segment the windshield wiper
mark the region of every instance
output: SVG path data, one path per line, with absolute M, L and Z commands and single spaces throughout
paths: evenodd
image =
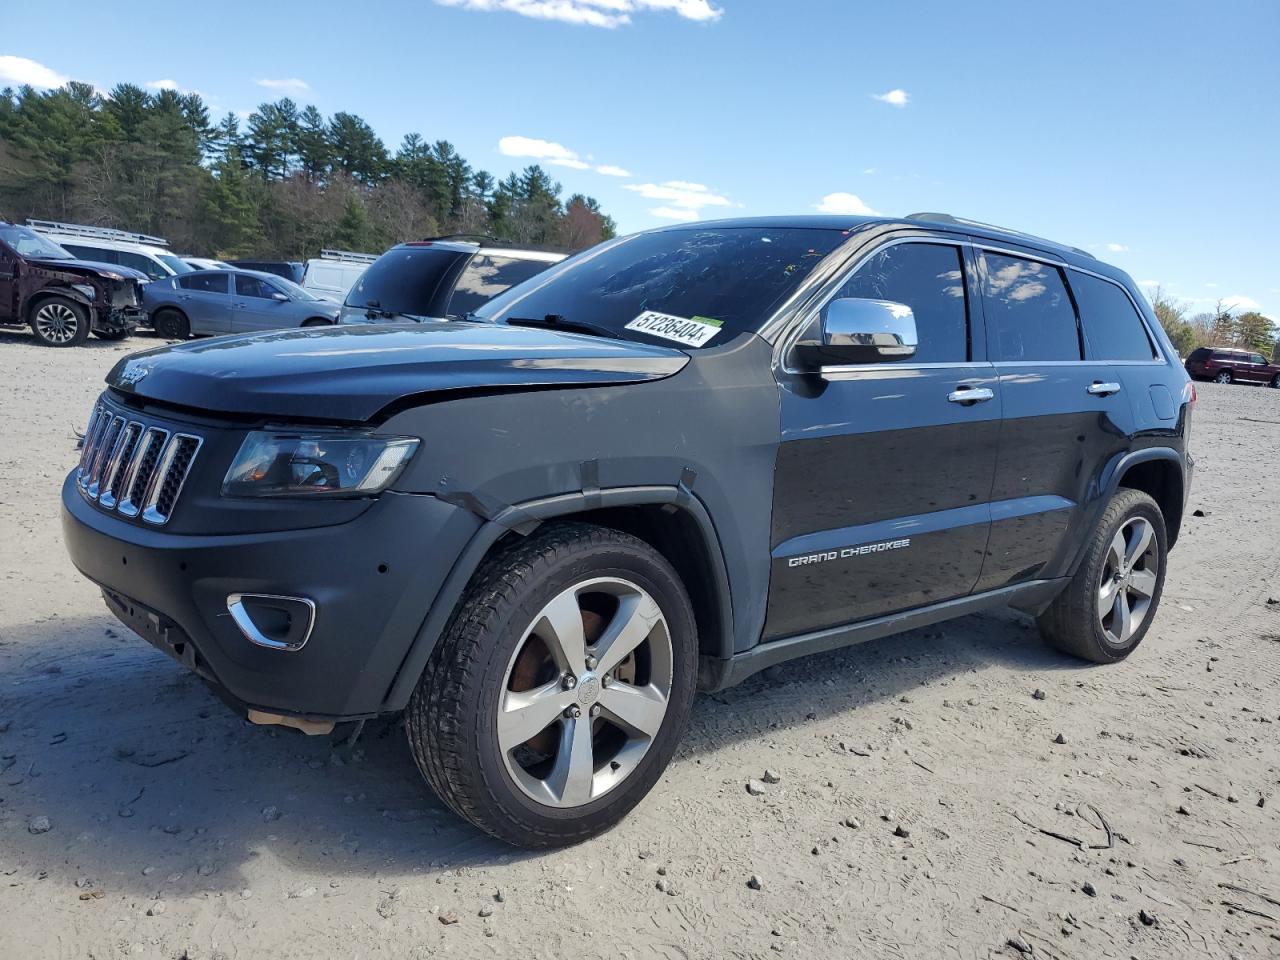
M 603 325 L 594 323 L 588 321 L 570 320 L 559 314 L 547 314 L 542 319 L 530 318 L 508 317 L 505 321 L 508 325 L 534 327 L 584 332 L 613 339 L 621 339 L 620 335 L 612 329 Z

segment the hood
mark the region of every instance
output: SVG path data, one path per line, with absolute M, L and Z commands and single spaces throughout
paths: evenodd
M 316 327 L 230 336 L 166 347 L 133 355 L 120 361 L 107 376 L 108 384 L 120 392 L 152 400 L 216 412 L 274 417 L 365 421 L 396 400 L 432 392 L 514 387 L 620 384 L 659 379 L 677 373 L 690 359 L 680 350 L 566 332 L 480 323 L 432 321 L 411 324 Z
M 91 274 L 100 276 L 107 273 L 113 273 L 121 277 L 146 282 L 150 279 L 145 273 L 122 265 L 76 259 L 32 259 L 27 262 L 46 270 L 61 271 L 83 275 Z

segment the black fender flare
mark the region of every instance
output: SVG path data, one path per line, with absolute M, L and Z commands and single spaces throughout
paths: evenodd
M 392 712 L 404 710 L 440 637 L 471 579 L 492 548 L 501 538 L 512 531 L 528 535 L 544 521 L 567 518 L 595 508 L 670 505 L 687 512 L 695 521 L 707 547 L 722 629 L 716 643 L 722 658 L 732 657 L 734 620 L 727 569 L 712 519 L 705 506 L 683 481 L 677 486 L 656 485 L 587 490 L 526 501 L 488 512 L 488 518 L 456 560 L 426 614 L 383 700 L 382 711 Z
M 1181 486 L 1180 497 L 1184 504 L 1188 489 L 1183 456 L 1171 447 L 1158 446 L 1145 448 L 1118 455 L 1105 465 L 1099 477 L 1098 492 L 1087 512 L 1087 519 L 1081 530 L 1092 531 L 1107 504 L 1119 488 L 1124 476 L 1130 468 L 1142 463 L 1154 461 L 1170 461 L 1177 467 Z M 1083 535 L 1069 568 L 1068 575 L 1074 575 L 1083 559 L 1088 538 Z

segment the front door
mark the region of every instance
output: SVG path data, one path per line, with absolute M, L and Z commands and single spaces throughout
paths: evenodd
M 893 242 L 864 260 L 834 296 L 891 300 L 913 308 L 920 342 L 912 359 L 834 368 L 784 381 L 781 402 L 782 438 L 775 475 L 770 593 L 763 640 L 767 642 L 968 595 L 979 577 L 990 528 L 990 499 L 1000 425 L 1001 399 L 991 365 L 986 360 L 978 314 L 969 307 L 978 295 L 966 246 L 941 240 Z
M 246 274 L 235 274 L 235 288 L 234 309 L 232 313 L 232 332 L 267 330 L 296 325 L 281 308 L 281 302 L 273 298 L 279 291 L 266 280 Z

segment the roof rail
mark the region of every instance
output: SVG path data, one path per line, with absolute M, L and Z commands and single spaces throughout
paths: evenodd
M 25 224 L 34 229 L 44 232 L 56 232 L 85 237 L 167 247 L 168 241 L 161 237 L 97 226 L 76 224 L 28 218 Z
M 339 261 L 365 263 L 371 263 L 378 259 L 378 255 L 326 248 L 321 250 L 319 259 Z
M 1039 237 L 1022 231 L 1016 230 L 974 220 L 956 217 L 950 214 L 933 212 L 921 212 L 907 215 L 906 220 L 921 220 L 994 230 L 1026 239 L 1037 243 L 1070 250 L 1080 255 L 1093 259 L 1097 259 L 1095 255 L 1084 249 Z

